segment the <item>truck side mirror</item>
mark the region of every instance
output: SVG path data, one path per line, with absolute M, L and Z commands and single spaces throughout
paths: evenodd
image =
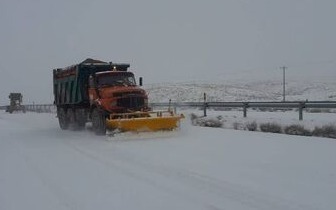
M 139 79 L 139 85 L 142 86 L 143 84 L 143 78 L 141 76 Z

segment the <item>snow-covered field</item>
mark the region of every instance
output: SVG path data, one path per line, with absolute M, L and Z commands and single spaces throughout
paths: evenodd
M 199 82 L 178 83 L 156 84 L 148 84 L 144 86 L 149 95 L 150 102 L 168 102 L 169 100 L 183 102 L 187 101 L 188 102 L 195 101 L 193 102 L 203 101 L 203 93 L 207 93 L 207 101 L 281 101 L 283 98 L 283 86 L 280 80 L 257 80 L 252 82 L 243 80 L 235 81 L 231 81 L 227 80 L 227 81 L 208 83 L 210 82 Z M 292 101 L 305 100 L 313 101 L 330 100 L 336 100 L 336 83 L 333 81 L 330 82 L 326 81 L 316 82 L 289 80 L 286 84 L 286 100 Z
M 127 138 L 98 137 L 88 131 L 77 132 L 60 130 L 54 114 L 19 113 L 11 114 L 0 111 L 0 210 L 33 209 L 54 210 L 71 209 L 89 210 L 120 209 L 203 209 L 252 209 L 277 210 L 300 209 L 304 210 L 315 209 L 331 210 L 336 208 L 336 169 L 335 165 L 336 155 L 336 139 L 294 136 L 256 132 L 240 131 L 224 129 L 193 127 L 188 119 L 184 120 L 180 131 L 172 133 L 164 133 L 162 138 L 149 135 L 134 136 Z

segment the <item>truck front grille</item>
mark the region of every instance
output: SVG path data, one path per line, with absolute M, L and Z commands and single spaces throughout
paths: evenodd
M 122 107 L 126 109 L 139 110 L 144 107 L 144 98 L 142 96 L 134 95 L 128 95 L 128 96 L 120 98 L 117 101 L 117 105 L 118 107 Z

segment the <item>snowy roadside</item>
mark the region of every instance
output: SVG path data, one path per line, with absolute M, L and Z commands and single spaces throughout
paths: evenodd
M 255 123 L 257 127 L 251 130 L 260 131 L 260 125 L 265 124 L 272 124 L 281 126 L 282 130 L 281 133 L 285 133 L 284 128 L 294 126 L 301 126 L 305 129 L 312 133 L 314 129 L 328 126 L 336 128 L 336 113 L 304 113 L 304 118 L 301 122 L 298 118 L 298 112 L 292 111 L 285 111 L 265 112 L 253 110 L 248 111 L 246 119 L 243 116 L 243 111 L 221 111 L 207 110 L 207 115 L 205 118 L 204 115 L 203 110 L 196 109 L 192 110 L 189 109 L 185 110 L 178 110 L 185 113 L 191 117 L 194 125 L 204 126 L 209 127 L 216 127 L 229 129 L 242 130 L 250 130 L 251 124 Z

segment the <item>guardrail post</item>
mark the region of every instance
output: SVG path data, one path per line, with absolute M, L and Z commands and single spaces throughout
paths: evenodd
M 243 117 L 246 118 L 247 117 L 247 113 L 248 103 L 244 103 L 243 106 Z
M 304 102 L 300 102 L 299 109 L 299 120 L 302 121 L 303 119 L 303 110 L 305 107 L 305 103 Z
M 170 113 L 171 109 L 171 99 L 169 99 L 169 103 L 168 110 Z
M 207 111 L 206 113 L 207 109 L 206 111 L 207 106 L 206 101 L 206 93 L 204 93 L 204 102 L 203 106 L 204 112 L 204 117 L 208 116 L 207 115 Z

